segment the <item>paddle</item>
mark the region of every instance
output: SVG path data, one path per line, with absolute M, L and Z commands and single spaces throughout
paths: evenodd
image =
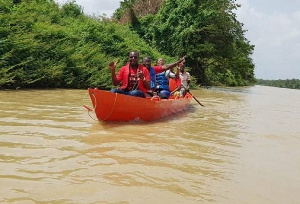
M 190 89 L 188 89 L 183 85 L 181 83 L 181 85 L 185 90 L 186 91 L 198 102 L 198 104 L 204 107 L 206 107 L 202 104 L 201 103 L 189 90 Z

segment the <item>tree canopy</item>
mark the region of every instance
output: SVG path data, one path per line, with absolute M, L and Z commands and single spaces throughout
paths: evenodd
M 112 87 L 108 63 L 113 60 L 119 60 L 118 67 L 126 63 L 129 51 L 136 50 L 140 52 L 141 57 L 149 56 L 155 59 L 162 57 L 169 63 L 187 54 L 187 65 L 195 81 L 200 84 L 215 85 L 227 85 L 234 86 L 251 84 L 254 80 L 254 66 L 250 57 L 253 47 L 244 36 L 241 23 L 237 21 L 233 11 L 236 6 L 231 0 L 214 1 L 210 0 L 126 0 L 121 3 L 121 7 L 117 9 L 113 19 L 109 19 L 104 16 L 87 16 L 83 14 L 82 8 L 73 1 L 60 6 L 52 0 L 0 0 L 0 88 L 84 88 L 97 86 L 101 88 L 107 89 Z M 152 3 L 153 7 L 149 8 L 143 4 Z M 127 14 L 127 21 L 121 20 Z M 147 12 L 142 12 L 147 8 Z
M 191 69 L 191 73 L 198 79 L 198 83 L 235 86 L 248 85 L 254 82 L 254 65 L 250 57 L 255 47 L 244 37 L 245 32 L 242 28 L 242 24 L 237 21 L 234 11 L 239 5 L 235 4 L 233 0 L 222 0 L 218 1 L 210 0 L 167 0 L 162 2 L 161 7 L 157 14 L 153 15 L 150 14 L 139 18 L 139 21 L 132 24 L 133 29 L 136 30 L 145 41 L 163 53 L 173 56 L 180 56 L 187 55 L 187 64 Z
M 111 60 L 118 60 L 120 65 L 126 63 L 128 56 L 128 52 L 132 50 L 138 50 L 144 55 L 156 58 L 162 55 L 157 50 L 153 49 L 142 40 L 138 35 L 131 31 L 127 25 L 121 25 L 105 19 L 101 17 L 97 18 L 88 17 L 83 14 L 82 8 L 73 2 L 66 3 L 60 8 L 54 1 L 46 0 L 24 0 L 17 3 L 14 1 L 11 0 L 7 1 L 1 1 L 0 32 L 0 88 L 36 88 L 53 87 L 76 88 L 85 88 L 91 86 L 98 86 L 102 88 L 108 88 L 112 87 L 108 65 Z M 165 55 L 166 60 L 173 59 Z

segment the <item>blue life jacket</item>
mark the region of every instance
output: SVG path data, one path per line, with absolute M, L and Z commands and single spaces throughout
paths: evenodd
M 156 74 L 156 82 L 157 84 L 156 88 L 160 90 L 169 90 L 169 80 L 166 78 L 165 73 L 166 72 L 161 72 L 163 73 Z
M 150 81 L 151 89 L 156 89 L 156 80 L 155 71 L 153 67 L 150 67 L 150 75 L 151 83 Z

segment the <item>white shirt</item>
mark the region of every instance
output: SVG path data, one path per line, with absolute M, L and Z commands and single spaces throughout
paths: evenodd
M 186 72 L 182 73 L 180 71 L 180 75 L 181 83 L 184 87 L 189 88 L 188 81 L 191 80 L 190 74 L 189 73 L 185 71 Z
M 166 71 L 165 72 L 165 77 L 169 80 L 171 78 L 175 79 L 176 77 L 176 75 L 172 72 L 170 71 L 172 70 L 168 70 Z

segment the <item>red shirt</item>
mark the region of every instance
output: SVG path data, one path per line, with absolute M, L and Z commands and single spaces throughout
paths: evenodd
M 144 93 L 148 92 L 142 81 L 137 79 L 137 73 L 138 71 L 142 71 L 144 75 L 144 76 L 149 83 L 150 79 L 150 75 L 147 68 L 142 65 L 140 65 L 139 64 L 138 69 L 129 68 L 129 63 L 128 63 L 120 69 L 117 76 L 116 76 L 118 80 L 122 82 L 122 84 L 121 89 L 125 90 L 125 89 L 129 90 L 136 89 L 136 88 L 140 90 Z M 128 74 L 130 73 L 130 75 Z M 130 72 L 129 71 L 130 69 Z M 135 87 L 136 86 L 138 87 Z
M 163 70 L 162 66 L 153 66 L 154 71 L 155 69 L 155 74 L 157 74 L 163 72 Z

